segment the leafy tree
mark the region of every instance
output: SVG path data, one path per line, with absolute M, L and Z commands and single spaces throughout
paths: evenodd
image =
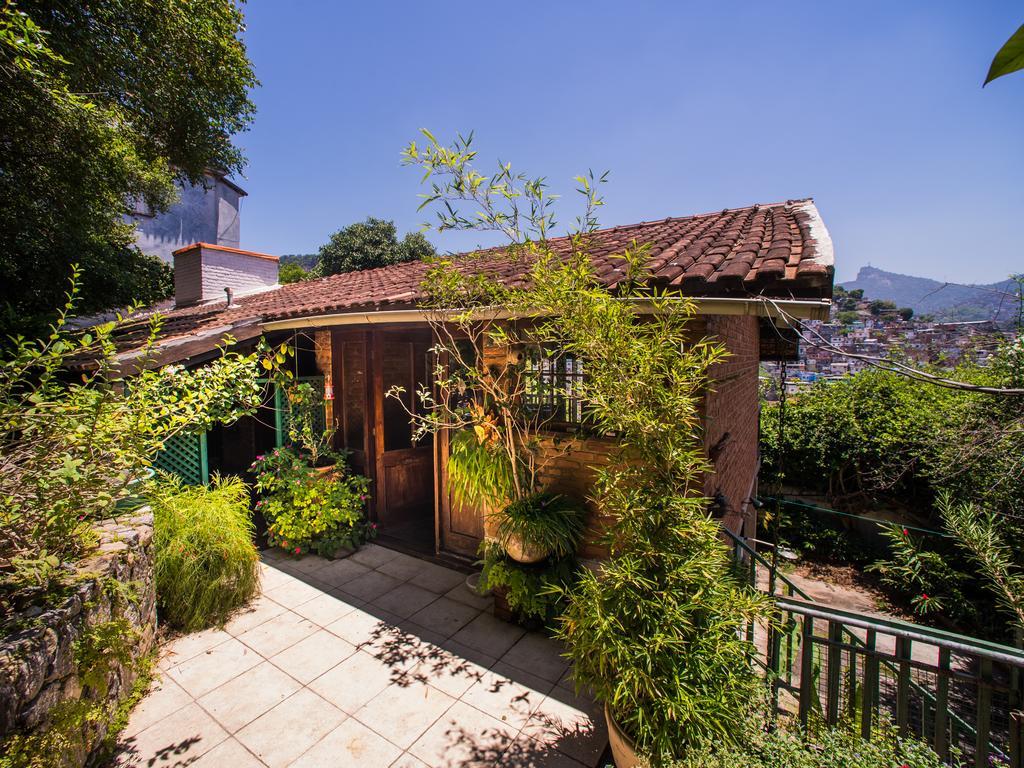
M 894 302 L 887 300 L 877 299 L 870 302 L 868 306 L 869 310 L 872 315 L 877 316 L 887 311 L 896 310 L 896 305 Z
M 168 269 L 158 260 L 145 256 L 134 246 L 132 225 L 125 217 L 139 201 L 158 214 L 175 200 L 174 181 L 198 182 L 208 167 L 228 172 L 240 170 L 244 160 L 230 137 L 250 125 L 254 109 L 247 92 L 257 82 L 239 35 L 244 26 L 241 12 L 233 0 L 206 0 L 185 4 L 164 0 L 98 0 L 88 3 L 69 3 L 58 0 L 21 0 L 0 6 L 0 89 L 4 94 L 4 108 L 0 113 L 0 272 L 0 333 L 37 333 L 53 319 L 53 307 L 60 306 L 71 264 L 81 267 L 79 312 L 88 313 L 160 298 L 168 291 Z
M 490 318 L 493 298 L 499 295 L 513 317 L 531 318 L 532 322 L 492 325 L 486 340 L 493 346 L 553 345 L 584 364 L 587 373 L 578 390 L 587 418 L 598 434 L 615 434 L 617 446 L 606 465 L 596 469 L 592 496 L 602 513 L 602 541 L 611 555 L 595 570 L 583 569 L 578 584 L 569 591 L 566 613 L 558 619 L 557 636 L 565 642 L 577 685 L 589 687 L 653 765 L 661 766 L 688 749 L 712 742 L 729 743 L 738 737 L 746 706 L 763 686 L 751 667 L 742 628 L 765 613 L 765 602 L 735 580 L 730 557 L 701 490 L 709 464 L 701 440 L 702 398 L 708 384 L 707 369 L 727 356 L 723 345 L 693 338 L 693 303 L 666 295 L 645 285 L 650 246 L 636 243 L 621 252 L 623 278 L 613 293 L 598 281 L 588 250 L 587 234 L 597 228 L 594 176 L 576 178 L 587 204 L 567 257 L 552 253 L 545 237 L 554 220 L 544 180 L 516 174 L 504 163 L 488 178 L 473 169 L 471 138 L 460 138 L 451 146 L 442 146 L 426 131 L 428 144 L 406 148 L 404 161 L 423 170 L 433 189 L 427 203 L 437 202 L 438 228 L 498 232 L 509 236 L 511 256 L 532 266 L 527 287 L 511 289 L 464 269 L 454 260 L 437 261 L 426 284 L 434 296 L 439 288 L 463 297 L 449 306 L 466 308 L 457 320 Z M 490 415 L 474 403 L 465 407 L 475 429 L 488 434 Z M 494 365 L 494 377 L 509 380 L 514 390 L 521 367 Z M 654 312 L 641 317 L 634 298 L 652 301 Z
M 860 316 L 858 312 L 849 310 L 845 310 L 838 312 L 836 317 L 838 322 L 843 325 L 849 325 L 859 320 Z
M 287 262 L 281 264 L 279 268 L 278 278 L 278 282 L 282 284 L 287 284 L 301 282 L 309 279 L 313 276 L 300 265 L 294 262 Z
M 903 307 L 898 310 L 898 314 L 899 314 L 903 321 L 909 321 L 914 315 L 914 310 L 909 307 Z
M 349 225 L 331 235 L 330 240 L 319 249 L 320 262 L 317 268 L 318 275 L 328 275 L 374 268 L 426 258 L 436 254 L 434 247 L 421 232 L 409 233 L 399 242 L 394 221 L 368 217 L 366 221 Z

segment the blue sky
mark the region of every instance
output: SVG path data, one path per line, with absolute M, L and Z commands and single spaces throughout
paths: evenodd
M 238 138 L 249 158 L 242 226 L 243 247 L 275 253 L 313 253 L 334 230 L 370 215 L 393 219 L 402 231 L 419 228 L 417 172 L 399 165 L 400 149 L 425 126 L 441 138 L 475 129 L 484 171 L 499 157 L 532 174 L 548 176 L 555 190 L 566 193 L 561 219 L 568 224 L 575 214 L 571 178 L 587 168 L 611 171 L 601 224 L 612 225 L 808 196 L 815 198 L 835 243 L 838 280 L 851 279 L 862 265 L 958 282 L 992 282 L 1024 267 L 1024 72 L 980 88 L 993 54 L 1024 19 L 1020 2 L 700 2 L 368 3 L 249 0 L 246 41 L 262 86 L 253 94 L 258 108 L 254 129 Z M 427 234 L 442 249 L 462 250 L 484 241 L 479 236 Z

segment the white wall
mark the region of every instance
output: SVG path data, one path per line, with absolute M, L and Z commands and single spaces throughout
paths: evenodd
M 179 200 L 166 213 L 156 216 L 134 215 L 129 218 L 136 224 L 136 242 L 143 252 L 157 256 L 169 264 L 174 262 L 173 251 L 194 243 L 203 242 L 237 248 L 240 244 L 240 203 L 242 195 L 234 188 L 212 174 L 207 176 L 204 185 L 189 185 L 179 189 Z

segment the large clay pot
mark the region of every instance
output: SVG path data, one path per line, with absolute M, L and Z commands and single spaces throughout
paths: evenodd
M 632 741 L 619 727 L 612 717 L 606 703 L 604 712 L 608 729 L 609 743 L 616 768 L 635 768 L 639 763 L 635 747 Z
M 550 551 L 530 545 L 525 544 L 519 536 L 510 536 L 503 543 L 506 554 L 512 559 L 520 563 L 527 564 L 532 564 L 540 562 L 549 556 Z

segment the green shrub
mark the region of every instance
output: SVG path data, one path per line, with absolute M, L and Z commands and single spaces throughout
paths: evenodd
M 903 738 L 891 724 L 882 722 L 873 732 L 871 741 L 865 741 L 848 723 L 832 728 L 817 728 L 807 735 L 797 728 L 753 729 L 739 745 L 706 746 L 687 755 L 684 759 L 673 764 L 672 768 L 945 768 L 961 766 L 959 755 L 953 755 L 949 762 L 943 762 L 925 743 L 913 738 Z
M 184 485 L 175 477 L 164 475 L 153 484 L 150 495 L 154 516 L 155 575 L 158 605 L 164 622 L 185 631 L 194 631 L 208 626 L 222 624 L 234 610 L 244 604 L 257 593 L 259 585 L 259 556 L 253 541 L 254 528 L 249 512 L 249 490 L 239 478 L 215 478 L 209 487 Z
M 286 447 L 258 457 L 252 468 L 257 476 L 256 489 L 265 495 L 256 506 L 268 521 L 268 543 L 297 555 L 313 550 L 324 556 L 332 556 L 341 548 L 354 548 L 375 535 L 376 526 L 366 522 L 364 512 L 368 495 L 369 480 L 362 476 L 350 474 L 339 468 L 326 472 L 319 472 L 311 468 L 300 455 Z

